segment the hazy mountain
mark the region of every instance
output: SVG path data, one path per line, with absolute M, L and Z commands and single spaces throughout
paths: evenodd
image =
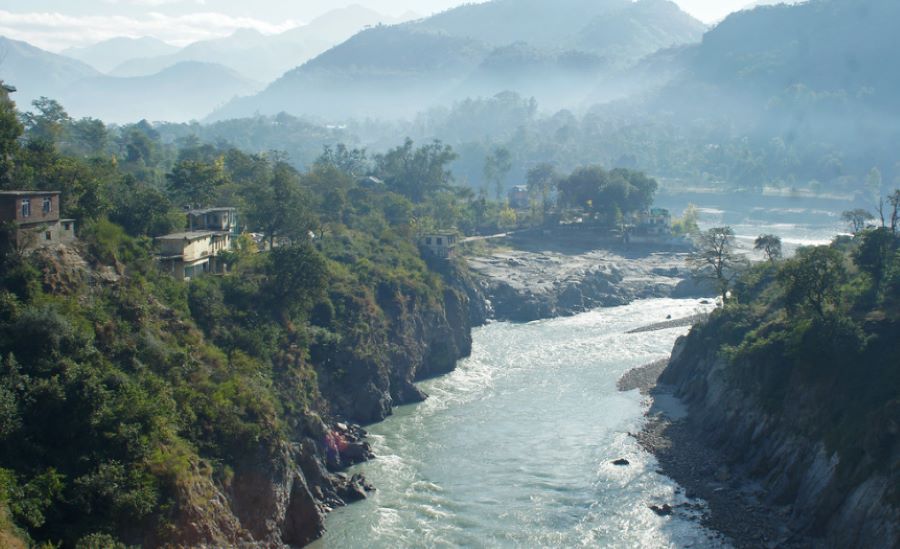
M 262 82 L 269 82 L 334 46 L 344 41 L 366 27 L 382 23 L 395 23 L 395 19 L 357 5 L 331 11 L 305 25 L 274 36 L 267 36 L 251 29 L 242 29 L 225 38 L 196 42 L 170 55 L 154 56 L 149 55 L 137 56 L 118 65 L 111 73 L 116 76 L 139 76 L 152 74 L 182 61 L 198 61 L 222 64 L 251 79 Z
M 74 82 L 58 98 L 73 117 L 89 116 L 101 119 L 107 122 L 133 122 L 143 119 L 178 122 L 201 118 L 215 108 L 224 104 L 236 96 L 248 94 L 258 90 L 260 85 L 245 78 L 228 68 L 215 64 L 195 62 L 181 62 L 154 75 L 137 77 L 118 77 L 99 75 Z
M 542 0 L 496 0 L 486 3 L 465 5 L 416 22 L 367 30 L 282 77 L 256 97 L 241 100 L 214 114 L 215 119 L 283 111 L 337 118 L 349 116 L 389 117 L 412 114 L 421 109 L 473 95 L 492 95 L 508 89 L 536 96 L 542 105 L 557 107 L 582 100 L 600 76 L 615 67 L 626 65 L 659 48 L 699 40 L 705 27 L 670 3 L 662 0 L 563 0 L 551 4 Z M 611 37 L 598 36 L 621 28 L 628 29 Z
M 895 91 L 900 88 L 900 66 L 893 57 L 900 49 L 900 35 L 895 31 L 900 18 L 900 4 L 893 0 L 813 0 L 804 4 L 760 7 L 731 15 L 704 36 L 702 43 L 686 51 L 686 70 L 659 98 L 666 103 L 673 99 L 687 109 L 706 111 L 717 108 L 733 111 L 735 115 L 746 113 L 748 119 L 756 119 L 761 111 L 777 118 L 787 110 L 801 117 L 815 113 L 820 117 L 864 116 L 870 113 L 887 113 L 900 116 L 900 98 Z
M 577 34 L 574 46 L 580 49 L 602 55 L 611 60 L 628 63 L 665 48 L 699 41 L 707 29 L 705 25 L 680 9 L 675 3 L 668 0 L 639 0 L 616 12 L 595 17 Z
M 433 101 L 445 99 L 447 93 L 478 65 L 487 53 L 483 45 L 473 41 L 430 32 L 423 32 L 409 26 L 391 27 L 379 26 L 357 34 L 349 40 L 286 74 L 256 96 L 236 100 L 212 115 L 217 120 L 244 116 L 249 113 L 273 114 L 283 111 L 333 117 L 400 116 L 424 108 Z
M 83 62 L 42 50 L 23 42 L 0 37 L 0 79 L 19 88 L 15 98 L 20 107 L 26 108 L 31 101 L 41 96 L 56 96 L 76 81 L 84 78 L 98 76 L 98 72 Z
M 62 52 L 63 55 L 82 61 L 102 72 L 107 73 L 124 62 L 139 57 L 159 56 L 168 55 L 176 52 L 180 48 L 151 37 L 132 38 L 124 37 L 118 37 L 89 46 L 67 49 Z

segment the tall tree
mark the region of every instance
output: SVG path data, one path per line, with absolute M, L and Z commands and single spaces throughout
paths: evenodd
M 171 173 L 167 174 L 167 189 L 177 204 L 193 207 L 198 207 L 209 205 L 219 187 L 225 183 L 226 179 L 224 168 L 224 158 L 220 158 L 211 163 L 192 160 L 183 160 L 177 163 Z
M 708 280 L 714 283 L 724 302 L 727 298 L 728 291 L 732 282 L 746 264 L 744 257 L 735 252 L 735 236 L 731 227 L 716 227 L 700 233 L 697 244 L 697 250 L 690 254 L 687 261 L 694 278 L 700 280 Z
M 853 234 L 860 233 L 866 226 L 867 222 L 873 220 L 874 216 L 868 211 L 864 209 L 858 208 L 852 210 L 844 211 L 842 214 L 842 219 L 850 225 Z
M 784 289 L 786 302 L 790 305 L 807 309 L 812 311 L 821 318 L 825 317 L 826 307 L 838 298 L 840 285 L 845 281 L 847 274 L 842 254 L 828 245 L 800 249 L 796 256 L 786 263 L 779 272 L 778 277 Z
M 754 243 L 754 249 L 763 252 L 769 262 L 774 262 L 782 258 L 782 239 L 776 235 L 768 234 L 758 236 Z
M 18 140 L 23 131 L 23 127 L 18 118 L 15 104 L 9 95 L 9 89 L 0 80 L 0 188 L 9 188 L 12 183 L 11 173 L 13 169 L 15 157 L 19 149 Z
M 526 179 L 529 192 L 535 198 L 540 197 L 542 206 L 542 211 L 545 216 L 552 205 L 551 200 L 551 196 L 557 184 L 559 177 L 554 166 L 549 163 L 542 163 L 533 167 L 528 170 Z
M 29 139 L 49 142 L 57 145 L 62 139 L 67 127 L 71 122 L 71 118 L 60 103 L 46 97 L 41 97 L 32 102 L 35 112 L 27 112 L 22 115 L 26 130 Z
M 512 168 L 512 156 L 509 150 L 504 147 L 497 147 L 486 157 L 483 171 L 486 182 L 493 184 L 495 189 L 496 197 L 499 201 L 502 198 L 505 180 Z
M 246 205 L 245 217 L 248 227 L 262 233 L 272 249 L 278 239 L 293 243 L 309 241 L 309 232 L 316 226 L 308 206 L 309 200 L 301 188 L 300 177 L 294 168 L 283 162 L 277 162 L 273 167 L 270 175 L 248 183 L 243 187 L 242 192 Z
M 375 174 L 384 181 L 390 189 L 403 195 L 416 203 L 420 203 L 437 192 L 449 188 L 453 179 L 448 165 L 458 157 L 451 147 L 437 140 L 427 145 L 416 148 L 413 141 L 407 138 L 402 146 L 390 150 L 386 153 L 375 157 Z

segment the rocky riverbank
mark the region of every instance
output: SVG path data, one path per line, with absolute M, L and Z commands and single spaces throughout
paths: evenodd
M 675 251 L 660 251 L 652 249 L 585 249 L 550 239 L 537 240 L 503 239 L 493 242 L 493 247 L 471 251 L 465 255 L 469 267 L 490 304 L 490 313 L 495 319 L 522 322 L 578 314 L 595 308 L 624 305 L 638 299 L 672 297 L 700 297 L 710 294 L 693 282 L 685 265 L 686 253 Z
M 715 448 L 710 446 L 705 436 L 691 425 L 686 406 L 673 393 L 674 387 L 659 384 L 658 379 L 668 364 L 668 360 L 661 360 L 627 372 L 618 383 L 619 391 L 638 390 L 651 400 L 644 428 L 634 436 L 642 447 L 657 458 L 662 473 L 676 481 L 683 489 L 688 502 L 672 508 L 672 513 L 684 512 L 694 515 L 696 510 L 704 510 L 702 522 L 705 526 L 722 534 L 735 548 L 801 548 L 810 546 L 809 540 L 796 536 L 789 527 L 787 508 L 767 505 L 764 501 L 762 487 L 757 483 L 733 471 L 724 456 Z

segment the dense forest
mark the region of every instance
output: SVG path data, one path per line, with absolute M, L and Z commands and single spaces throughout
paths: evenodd
M 342 149 L 327 152 L 303 174 L 273 155 L 254 155 L 187 142 L 176 146 L 163 146 L 152 128 L 141 124 L 113 134 L 95 120 L 71 121 L 59 105 L 47 100 L 38 105 L 38 114 L 20 116 L 5 93 L 0 102 L 2 134 L 1 188 L 61 190 L 63 214 L 78 220 L 80 242 L 68 252 L 23 254 L 8 246 L 3 250 L 0 326 L 0 504 L 3 535 L 73 547 L 111 547 L 144 539 L 162 543 L 190 530 L 178 523 L 186 510 L 200 504 L 197 493 L 231 489 L 247 463 L 271 463 L 294 441 L 311 439 L 322 445 L 320 416 L 367 422 L 383 418 L 397 402 L 421 398 L 410 382 L 426 368 L 449 368 L 465 350 L 467 318 L 446 319 L 465 298 L 454 288 L 453 265 L 431 271 L 421 257 L 412 237 L 431 211 L 446 215 L 444 202 L 455 196 L 446 166 L 453 153 L 439 143 L 417 148 L 410 142 L 373 161 L 389 187 L 365 188 L 358 185 L 353 154 Z M 232 273 L 183 283 L 157 270 L 152 237 L 186 227 L 182 205 L 238 205 L 243 225 L 282 245 L 267 253 L 256 253 L 254 241 L 243 236 L 227 258 Z M 404 361 L 415 363 L 404 371 L 395 365 Z

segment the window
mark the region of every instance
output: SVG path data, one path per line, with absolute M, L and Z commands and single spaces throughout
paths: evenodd
M 67 222 L 66 221 L 63 225 L 65 231 L 70 231 L 71 229 L 71 223 Z
M 44 198 L 43 199 L 43 203 L 42 210 L 44 214 L 50 213 L 52 210 L 52 200 L 50 197 L 46 197 Z
M 432 238 L 430 237 L 426 237 L 426 245 L 430 246 L 432 243 Z
M 25 218 L 30 217 L 31 213 L 31 208 L 30 199 L 21 199 L 21 217 Z
M 437 240 L 437 244 L 438 246 L 442 246 L 443 244 L 443 239 L 440 237 L 438 237 Z
M 45 240 L 50 241 L 52 240 L 52 232 L 50 231 L 46 231 L 44 237 L 45 235 Z

